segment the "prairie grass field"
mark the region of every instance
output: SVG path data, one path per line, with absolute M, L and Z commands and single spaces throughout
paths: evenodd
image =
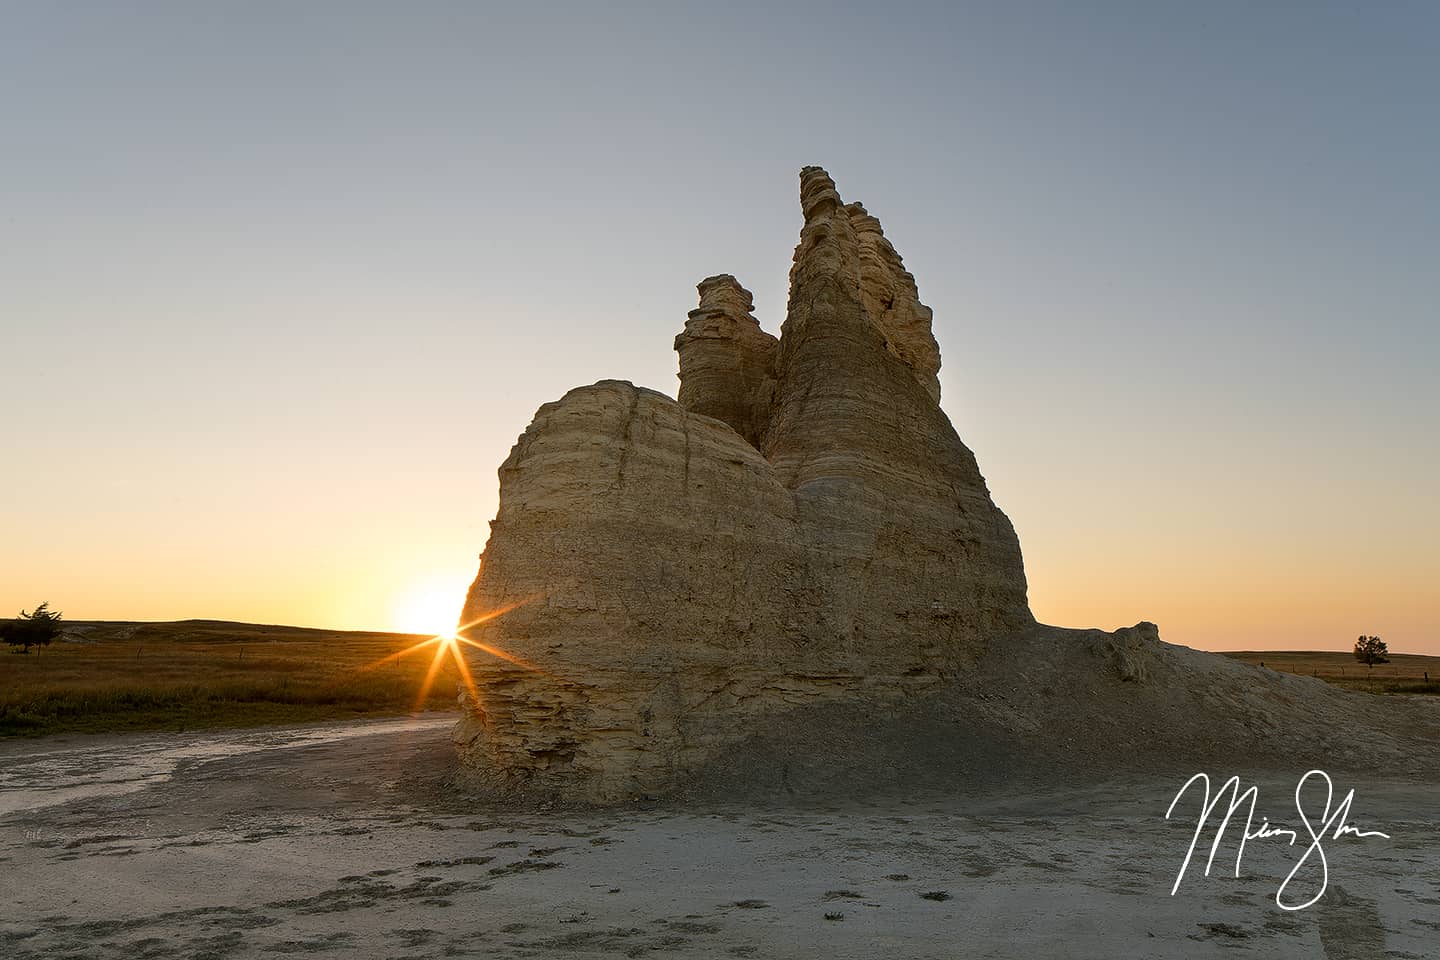
M 1378 694 L 1440 694 L 1440 657 L 1408 654 L 1389 654 L 1389 662 L 1368 667 L 1348 652 L 1312 651 L 1242 651 L 1224 653 L 1228 657 L 1277 671 L 1315 677 L 1344 688 Z
M 207 621 L 144 623 L 66 621 L 62 639 L 26 655 L 0 649 L 0 737 L 61 733 L 249 726 L 404 714 L 419 709 L 445 709 L 454 706 L 458 679 L 454 663 L 447 658 L 423 701 L 419 696 L 433 656 L 434 645 L 402 656 L 401 651 L 429 638 L 421 635 L 339 631 Z

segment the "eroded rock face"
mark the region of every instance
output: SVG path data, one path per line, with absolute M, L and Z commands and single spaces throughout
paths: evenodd
M 1032 625 L 1019 545 L 1010 522 L 991 500 L 975 461 L 938 405 L 939 353 L 913 279 L 864 207 L 844 204 L 826 172 L 809 166 L 801 173 L 802 232 L 793 263 L 787 316 L 778 341 L 758 327 L 748 293 L 729 275 L 708 278 L 675 346 L 680 355 L 680 400 L 614 380 L 576 389 L 541 409 L 500 469 L 500 507 L 462 618 L 468 626 L 464 635 L 500 654 L 471 653 L 479 700 L 467 696 L 456 738 L 466 763 L 503 784 L 551 789 L 597 801 L 665 792 L 715 754 L 794 706 L 853 698 L 883 703 L 963 675 L 991 643 Z
M 932 333 L 932 311 L 920 302 L 914 278 L 904 267 L 900 257 L 883 233 L 878 219 L 869 215 L 860 203 L 851 203 L 845 206 L 860 250 L 861 296 L 868 315 L 885 336 L 887 348 L 907 365 L 935 402 L 940 400 L 940 389 L 937 375 L 941 365 L 938 345 Z

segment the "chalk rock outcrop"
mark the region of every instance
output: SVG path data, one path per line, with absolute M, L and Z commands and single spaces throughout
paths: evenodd
M 1032 626 L 1019 543 L 1008 519 L 993 503 L 974 459 L 938 405 L 939 352 L 913 280 L 877 223 L 859 204 L 845 205 L 825 171 L 809 166 L 800 174 L 803 224 L 791 271 L 788 311 L 779 341 L 759 328 L 748 292 L 727 274 L 708 278 L 675 346 L 680 357 L 680 400 L 615 380 L 580 388 L 541 408 L 500 469 L 500 506 L 462 617 L 462 635 L 484 647 L 468 657 L 478 696 L 466 695 L 456 738 L 464 761 L 501 785 L 559 791 L 570 797 L 605 800 L 665 792 L 718 752 L 799 705 L 850 700 L 893 701 L 965 674 L 989 644 Z

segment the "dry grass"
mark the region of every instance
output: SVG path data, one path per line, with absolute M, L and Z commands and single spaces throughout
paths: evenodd
M 0 737 L 71 731 L 100 731 L 236 726 L 403 714 L 417 709 L 444 709 L 454 706 L 458 676 L 448 660 L 424 701 L 418 699 L 433 647 L 398 658 L 397 653 L 427 637 L 399 634 L 333 631 L 208 621 L 186 621 L 171 623 L 66 622 L 64 639 L 29 655 L 0 651 Z
M 1282 672 L 1315 677 L 1348 689 L 1380 694 L 1412 693 L 1421 694 L 1440 694 L 1440 657 L 1406 654 L 1390 654 L 1390 662 L 1368 667 L 1346 652 L 1292 651 L 1245 651 L 1226 653 L 1231 658 Z
M 0 737 L 72 731 L 94 732 L 255 725 L 402 714 L 418 709 L 449 709 L 454 703 L 458 675 L 448 660 L 424 701 L 418 699 L 433 648 L 397 658 L 397 653 L 427 637 L 403 634 L 333 631 L 209 621 L 186 621 L 171 623 L 66 622 L 65 639 L 30 655 L 0 651 Z M 1314 676 L 1351 689 L 1380 694 L 1405 693 L 1440 694 L 1440 657 L 1394 654 L 1390 662 L 1369 669 L 1343 652 L 1245 651 L 1225 655 L 1282 672 Z

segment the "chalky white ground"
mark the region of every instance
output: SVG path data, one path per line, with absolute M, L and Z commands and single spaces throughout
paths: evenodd
M 690 800 L 589 811 L 479 805 L 450 785 L 455 763 L 446 716 L 422 719 L 287 730 L 106 737 L 64 737 L 0 745 L 0 864 L 6 893 L 0 908 L 0 954 L 9 957 L 243 957 L 305 952 L 368 957 L 1205 957 L 1433 957 L 1440 930 L 1440 788 L 1432 778 L 1337 777 L 1337 786 L 1357 789 L 1354 820 L 1394 838 L 1330 843 L 1330 891 L 1313 909 L 1290 914 L 1275 907 L 1273 893 L 1298 853 L 1276 841 L 1252 841 L 1238 880 L 1219 864 L 1209 880 L 1193 872 L 1173 898 L 1169 890 L 1189 840 L 1190 822 L 1165 821 L 1163 814 L 1183 777 L 1153 773 L 996 776 L 974 790 L 829 791 L 806 799 Z M 1260 784 L 1262 812 L 1293 821 L 1290 796 L 1301 769 L 1279 764 L 1210 773 L 1247 775 Z

